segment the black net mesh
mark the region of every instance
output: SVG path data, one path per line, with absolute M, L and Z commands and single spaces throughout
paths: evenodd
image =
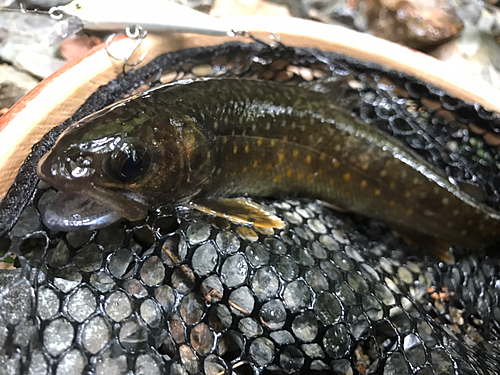
M 320 203 L 304 200 L 271 201 L 254 198 L 288 223 L 284 230 L 264 230 L 236 224 L 181 207 L 165 206 L 151 212 L 146 220 L 135 223 L 126 222 L 97 231 L 64 233 L 47 230 L 41 222 L 39 212 L 56 191 L 37 182 L 34 166 L 65 126 L 123 96 L 160 84 L 185 78 L 234 76 L 298 84 L 331 75 L 347 76 L 333 100 L 400 140 L 453 178 L 476 189 L 491 206 L 498 207 L 498 151 L 499 116 L 451 97 L 441 90 L 404 75 L 338 55 L 312 50 L 231 43 L 221 46 L 181 51 L 161 56 L 146 67 L 127 74 L 97 91 L 71 119 L 47 135 L 34 149 L 0 208 L 1 227 L 0 250 L 3 269 L 0 273 L 0 373 L 11 374 L 230 374 L 497 374 L 500 367 L 500 281 L 499 258 L 457 248 L 455 264 L 445 264 L 429 255 L 411 249 L 382 223 L 330 211 Z

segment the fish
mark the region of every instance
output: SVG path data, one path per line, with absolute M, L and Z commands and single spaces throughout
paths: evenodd
M 180 205 L 199 200 L 211 201 L 240 196 L 253 197 L 307 197 L 320 200 L 346 211 L 383 221 L 394 227 L 452 244 L 483 248 L 498 243 L 500 230 L 500 213 L 478 201 L 447 176 L 387 134 L 376 129 L 336 104 L 331 96 L 342 80 L 334 78 L 298 86 L 256 80 L 211 78 L 185 81 L 165 85 L 123 100 L 72 125 L 63 133 L 52 148 L 39 162 L 37 170 L 39 178 L 62 192 L 44 213 L 44 221 L 47 226 L 61 230 L 95 229 L 122 219 L 133 221 L 144 219 L 151 209 L 166 203 Z M 66 199 L 73 203 L 68 208 L 65 204 Z

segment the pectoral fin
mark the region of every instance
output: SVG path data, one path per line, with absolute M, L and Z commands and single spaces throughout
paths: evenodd
M 231 199 L 207 200 L 198 200 L 189 204 L 190 207 L 203 212 L 220 217 L 237 224 L 252 224 L 255 226 L 265 228 L 274 228 L 279 229 L 285 227 L 285 222 L 275 215 L 266 210 L 264 207 L 246 198 L 229 198 Z

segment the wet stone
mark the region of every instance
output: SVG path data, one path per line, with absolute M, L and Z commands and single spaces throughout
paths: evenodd
M 346 355 L 349 348 L 350 341 L 349 334 L 348 330 L 344 324 L 337 324 L 327 330 L 324 336 L 322 341 L 324 349 L 328 355 L 334 358 L 342 357 Z
M 322 291 L 327 291 L 329 288 L 328 280 L 326 278 L 318 269 L 311 269 L 306 272 L 305 278 L 307 282 L 316 293 L 318 293 Z
M 104 305 L 105 312 L 107 313 L 110 318 L 117 322 L 121 321 L 128 317 L 132 312 L 132 305 L 130 300 L 126 293 L 121 291 L 117 291 L 108 296 Z
M 238 326 L 239 330 L 247 337 L 252 338 L 259 336 L 263 334 L 263 330 L 261 326 L 255 319 L 251 318 L 244 318 L 239 321 Z
M 292 250 L 291 254 L 294 259 L 301 265 L 308 267 L 312 267 L 315 263 L 314 259 L 306 248 L 301 247 L 297 248 L 297 247 Z
M 56 375 L 77 375 L 82 374 L 86 364 L 87 364 L 87 360 L 85 356 L 77 349 L 73 349 L 65 354 L 57 366 Z
M 224 290 L 222 283 L 217 275 L 212 275 L 204 280 L 201 285 L 201 291 L 205 299 L 208 303 L 212 303 L 217 302 L 221 300 L 223 296 Z
M 420 340 L 417 336 L 413 334 L 409 334 L 404 338 L 403 345 L 404 351 L 407 359 L 408 359 L 412 366 L 417 367 L 423 366 L 425 364 L 426 360 L 425 352 Z
M 162 258 L 168 266 L 174 266 L 184 261 L 187 255 L 187 244 L 184 238 L 178 235 L 174 235 L 164 239 L 164 243 L 162 245 Z
M 124 348 L 130 351 L 138 350 L 147 346 L 148 340 L 148 330 L 138 319 L 134 318 L 129 320 L 122 324 L 118 337 L 121 344 Z
M 342 275 L 339 269 L 330 261 L 321 261 L 320 266 L 321 270 L 325 273 L 328 278 L 333 281 L 337 281 L 341 279 Z
M 351 287 L 357 292 L 361 294 L 365 294 L 369 291 L 368 286 L 365 280 L 359 274 L 352 272 L 348 274 L 348 282 Z
M 176 315 L 174 315 L 169 318 L 168 325 L 170 334 L 173 340 L 178 344 L 184 343 L 186 338 L 186 334 L 183 323 L 182 324 L 181 318 Z
M 208 322 L 210 327 L 216 332 L 220 332 L 227 328 L 231 326 L 232 322 L 232 316 L 229 310 L 226 306 L 220 304 L 216 304 L 210 308 L 208 315 Z
M 30 362 L 28 370 L 28 375 L 43 375 L 47 374 L 48 369 L 48 365 L 43 355 L 43 353 L 37 351 L 33 351 L 31 354 Z
M 305 359 L 302 351 L 294 346 L 286 346 L 280 355 L 280 364 L 283 369 L 288 373 L 292 373 L 298 371 L 303 367 Z
M 284 301 L 287 306 L 292 312 L 296 312 L 303 309 L 307 307 L 311 304 L 312 300 L 312 294 L 309 288 L 305 282 L 301 280 L 290 282 L 286 287 L 283 295 Z
M 379 320 L 383 318 L 383 312 L 382 307 L 375 297 L 371 295 L 364 295 L 362 298 L 362 305 L 364 310 L 370 319 L 375 320 Z
M 333 260 L 337 266 L 341 269 L 345 271 L 352 271 L 354 270 L 354 266 L 352 260 L 345 255 L 345 254 L 338 252 L 337 252 L 333 254 Z
M 140 314 L 145 323 L 152 327 L 156 327 L 160 324 L 161 320 L 161 312 L 159 307 L 157 303 L 151 299 L 147 299 L 141 304 L 140 309 Z
M 132 280 L 127 281 L 124 285 L 125 290 L 129 292 L 131 294 L 136 298 L 140 299 L 145 297 L 149 294 L 145 288 L 139 281 L 135 279 L 130 279 Z
M 199 367 L 197 359 L 195 353 L 186 345 L 182 345 L 179 349 L 180 358 L 182 363 L 186 369 L 190 374 L 194 374 L 198 373 L 199 369 Z
M 89 272 L 96 271 L 101 268 L 102 262 L 102 248 L 97 245 L 93 243 L 85 246 L 80 250 L 76 253 L 75 260 L 75 264 L 78 269 L 85 272 Z
M 417 323 L 417 328 L 419 335 L 427 346 L 431 347 L 435 346 L 437 342 L 437 338 L 433 330 L 429 324 L 430 323 L 424 322 L 426 321 L 421 321 Z
M 129 249 L 121 248 L 112 253 L 109 259 L 108 270 L 114 277 L 119 278 L 126 278 L 130 275 L 134 268 L 134 258 L 132 253 Z
M 330 251 L 338 251 L 340 250 L 340 246 L 338 242 L 332 237 L 328 235 L 321 235 L 318 241 Z
M 287 281 L 291 281 L 299 276 L 299 266 L 297 262 L 289 256 L 286 256 L 279 259 L 275 267 L 280 276 Z
M 76 231 L 72 232 L 68 232 L 66 235 L 66 239 L 70 245 L 74 248 L 78 248 L 82 246 L 90 240 L 92 236 L 92 232 L 90 231 Z
M 97 242 L 106 250 L 112 250 L 122 245 L 125 238 L 125 232 L 122 226 L 116 225 L 112 225 L 99 230 L 97 234 Z
M 161 261 L 160 257 L 152 256 L 144 262 L 141 269 L 140 274 L 142 279 L 146 285 L 150 286 L 154 286 L 162 282 L 165 276 L 165 268 Z
M 213 337 L 208 326 L 203 323 L 201 323 L 192 328 L 190 336 L 190 342 L 192 347 L 198 354 L 203 356 L 208 354 L 213 344 Z
M 186 235 L 190 243 L 194 244 L 202 242 L 208 239 L 210 235 L 210 227 L 206 224 L 202 222 L 193 222 L 188 228 L 186 232 Z
M 207 375 L 213 375 L 222 374 L 226 371 L 226 367 L 224 362 L 216 356 L 214 355 L 209 355 L 204 361 L 204 374 Z
M 261 322 L 268 328 L 272 330 L 276 330 L 282 328 L 285 322 L 287 314 L 284 306 L 282 302 L 278 299 L 274 299 L 264 304 L 261 308 L 259 314 Z
M 271 253 L 279 255 L 284 255 L 287 253 L 287 249 L 285 244 L 281 241 L 275 238 L 266 238 L 264 241 L 265 245 L 267 246 Z
M 135 375 L 160 375 L 162 372 L 160 368 L 160 364 L 158 359 L 153 356 L 149 354 L 142 354 L 137 357 L 135 365 Z
M 343 231 L 342 231 L 334 229 L 331 232 L 334 238 L 338 243 L 346 245 L 351 244 L 351 242 L 348 237 L 346 233 Z
M 332 365 L 332 369 L 341 375 L 351 375 L 353 374 L 353 370 L 351 365 L 349 361 L 344 359 L 339 359 L 341 360 L 335 360 L 331 362 Z
M 3 373 L 5 373 L 5 375 L 16 375 L 20 374 L 21 370 L 21 365 L 19 357 L 14 356 L 10 357 L 5 354 L 0 353 L 0 365 L 2 369 Z
M 55 320 L 48 324 L 43 333 L 43 340 L 45 349 L 52 355 L 56 356 L 60 354 L 68 348 L 72 344 L 74 336 L 74 331 L 73 327 L 69 321 L 63 318 L 60 318 Z
M 21 281 L 23 282 L 11 284 L 11 288 L 4 293 L 2 302 L 0 305 L 0 312 L 7 323 L 13 324 L 17 324 L 27 319 L 31 311 L 33 303 L 32 298 L 32 291 L 26 280 Z
M 257 270 L 254 275 L 252 279 L 252 288 L 256 296 L 261 300 L 267 300 L 271 298 L 276 296 L 279 286 L 279 281 L 278 277 L 274 271 L 270 267 L 266 267 Z
M 400 353 L 394 353 L 388 358 L 384 367 L 383 375 L 409 375 L 409 373 L 407 365 L 403 355 Z
M 355 294 L 352 290 L 346 283 L 342 282 L 342 283 L 337 284 L 335 288 L 335 294 L 339 299 L 344 306 L 348 307 L 353 306 L 357 303 L 357 299 Z
M 230 288 L 236 287 L 244 283 L 247 277 L 249 267 L 247 262 L 245 258 L 242 254 L 237 254 L 227 258 L 223 264 L 221 270 L 221 281 Z
M 91 353 L 95 354 L 104 348 L 104 347 L 111 338 L 111 328 L 109 324 L 104 317 L 100 316 L 95 316 L 85 323 L 83 327 L 82 334 L 82 343 L 85 349 Z
M 69 250 L 67 246 L 63 241 L 59 241 L 56 247 L 48 253 L 47 260 L 49 265 L 55 268 L 59 268 L 65 266 L 69 259 Z
M 325 234 L 327 233 L 327 229 L 326 227 L 320 220 L 316 219 L 309 219 L 307 222 L 307 224 L 312 231 L 318 234 Z
M 285 330 L 281 330 L 279 331 L 275 331 L 270 333 L 270 337 L 279 345 L 287 345 L 294 344 L 295 340 L 292 334 L 289 332 Z
M 53 283 L 58 289 L 65 293 L 67 293 L 77 286 L 81 283 L 82 277 L 80 273 L 73 267 L 66 267 L 68 268 L 61 269 L 55 272 L 55 275 Z
M 40 219 L 37 211 L 34 207 L 30 205 L 25 208 L 21 214 L 18 220 L 12 229 L 11 228 L 10 235 L 13 237 L 23 237 L 36 231 L 40 228 Z
M 261 337 L 254 340 L 250 346 L 249 351 L 249 355 L 251 359 L 257 366 L 261 367 L 265 366 L 271 362 L 273 358 L 275 349 L 274 344 L 270 340 L 266 338 Z
M 45 320 L 49 319 L 55 315 L 59 311 L 60 303 L 59 298 L 55 292 L 51 288 L 47 287 L 43 287 L 39 289 L 37 297 L 37 313 L 40 318 Z
M 190 293 L 183 297 L 180 307 L 180 313 L 182 318 L 186 324 L 191 325 L 196 323 L 200 320 L 204 313 L 205 305 L 202 297 L 197 293 Z
M 91 273 L 90 280 L 91 285 L 102 293 L 104 293 L 108 292 L 114 288 L 116 284 L 113 279 L 109 276 L 109 274 L 103 271 L 100 271 L 100 272 L 92 274 Z
M 389 306 L 395 304 L 395 299 L 391 291 L 385 285 L 377 283 L 374 287 L 375 294 L 381 301 L 384 305 Z
M 292 323 L 292 330 L 294 334 L 297 338 L 303 342 L 310 342 L 314 340 L 318 332 L 318 327 L 317 320 L 315 314 L 311 311 L 307 311 L 297 316 L 296 316 Z
M 37 339 L 37 332 L 35 327 L 31 321 L 26 321 L 16 326 L 13 335 L 13 343 L 19 347 L 25 349 L 27 349 L 31 341 Z
M 97 305 L 95 297 L 90 289 L 86 287 L 80 288 L 68 298 L 67 307 L 67 311 L 70 316 L 76 321 L 81 323 L 91 315 L 96 309 Z
M 283 218 L 288 222 L 291 224 L 296 224 L 298 225 L 302 224 L 303 220 L 303 218 L 297 213 L 293 211 L 288 211 L 283 213 Z
M 122 355 L 115 357 L 111 354 L 108 348 L 102 355 L 101 359 L 97 362 L 96 367 L 96 375 L 107 375 L 116 374 L 123 375 L 127 373 L 127 369 L 126 356 Z
M 189 267 L 185 265 L 180 266 L 175 268 L 172 274 L 171 279 L 171 284 L 175 289 L 178 292 L 182 294 L 186 294 L 193 290 L 195 283 L 195 276 L 193 272 Z
M 311 358 L 324 358 L 325 356 L 323 351 L 320 345 L 315 343 L 311 343 L 313 344 L 302 344 L 301 347 L 302 351 L 306 354 L 305 355 Z
M 269 263 L 269 252 L 264 245 L 256 243 L 257 244 L 251 244 L 246 248 L 245 253 L 249 262 L 255 267 L 263 266 Z
M 413 275 L 410 270 L 405 267 L 399 267 L 397 271 L 398 276 L 399 276 L 404 283 L 409 284 L 413 284 L 414 280 Z
M 5 344 L 7 337 L 9 333 L 9 332 L 8 328 L 4 325 L 0 323 L 0 347 L 3 347 Z
M 453 363 L 450 358 L 443 349 L 437 348 L 431 351 L 432 364 L 435 370 L 436 374 L 442 375 L 453 374 Z
M 233 233 L 228 231 L 224 231 L 217 234 L 216 239 L 216 243 L 222 254 L 230 254 L 234 253 L 239 250 L 240 245 L 240 241 L 237 236 Z
M 320 243 L 316 241 L 315 240 L 309 248 L 311 253 L 315 258 L 322 259 L 327 259 L 328 257 L 328 253 Z
M 164 311 L 168 312 L 171 311 L 174 305 L 175 301 L 175 295 L 173 290 L 170 286 L 166 285 L 162 285 L 155 289 L 155 298 L 158 303 L 163 307 Z
M 248 287 L 244 286 L 235 290 L 230 294 L 229 299 L 229 304 L 233 313 L 239 316 L 247 315 L 251 314 L 254 308 L 255 301 L 252 293 Z
M 317 299 L 314 308 L 314 310 L 317 316 L 324 325 L 327 326 L 334 323 L 341 317 L 342 311 L 341 306 L 337 299 L 333 294 L 329 293 L 321 293 Z
M 217 264 L 218 260 L 218 254 L 215 247 L 212 243 L 207 243 L 197 248 L 194 253 L 192 259 L 192 263 L 193 269 L 199 276 L 204 276 L 212 272 Z

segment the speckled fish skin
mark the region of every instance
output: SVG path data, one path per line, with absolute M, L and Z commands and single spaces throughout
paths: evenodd
M 334 104 L 318 82 L 313 88 L 288 86 L 267 82 L 225 79 L 219 80 L 212 79 L 172 85 L 155 89 L 91 116 L 68 129 L 39 164 L 38 172 L 41 179 L 66 192 L 85 194 L 132 220 L 144 217 L 148 208 L 166 202 L 183 203 L 198 197 L 215 198 L 247 194 L 251 196 L 305 196 L 323 200 L 343 209 L 375 218 L 456 244 L 477 247 L 497 243 L 500 231 L 500 217 L 497 212 L 477 202 L 424 161 L 393 139 L 356 119 Z M 133 181 L 119 181 L 109 166 L 120 148 L 133 147 L 137 143 L 147 150 L 149 166 Z M 336 85 L 331 81 L 323 85 Z

